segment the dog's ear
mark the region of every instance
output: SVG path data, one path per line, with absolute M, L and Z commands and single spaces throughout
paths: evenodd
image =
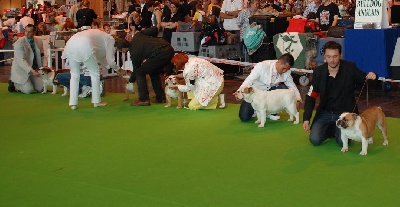
M 358 116 L 358 114 L 354 113 L 352 115 L 353 120 L 356 120 Z

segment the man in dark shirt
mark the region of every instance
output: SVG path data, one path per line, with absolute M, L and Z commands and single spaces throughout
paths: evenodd
M 118 40 L 115 44 L 118 50 L 125 52 L 129 51 L 130 52 L 133 68 L 133 72 L 129 81 L 132 82 L 137 81 L 139 93 L 139 101 L 131 104 L 133 106 L 150 106 L 149 95 L 146 80 L 146 74 L 149 74 L 156 97 L 156 102 L 161 103 L 165 102 L 165 97 L 160 77 L 163 68 L 167 65 L 171 63 L 171 60 L 174 55 L 174 50 L 170 44 L 161 38 L 157 38 L 158 31 L 157 27 L 151 27 L 135 34 L 130 43 L 125 40 Z
M 353 112 L 358 113 L 356 102 L 354 95 L 354 85 L 357 84 L 362 85 L 366 79 L 375 80 L 378 76 L 373 72 L 365 73 L 356 67 L 355 63 L 343 60 L 341 60 L 341 46 L 338 42 L 330 41 L 324 45 L 324 57 L 326 62 L 322 65 L 316 68 L 313 72 L 313 76 L 310 89 L 306 96 L 304 108 L 303 121 L 303 128 L 305 131 L 310 133 L 310 141 L 314 146 L 318 146 L 324 141 L 329 138 L 335 137 L 338 144 L 342 146 L 341 134 L 339 129 L 336 127 L 335 122 L 343 112 Z M 315 104 L 317 97 L 320 97 L 320 101 L 310 130 L 309 126 Z
M 316 21 L 319 23 L 321 31 L 326 31 L 332 26 L 336 26 L 338 21 L 339 14 L 339 10 L 338 5 L 332 2 L 330 1 L 332 0 L 323 0 L 316 13 Z

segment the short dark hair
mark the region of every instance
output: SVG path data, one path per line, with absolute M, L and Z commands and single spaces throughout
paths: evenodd
M 294 58 L 290 53 L 286 53 L 284 54 L 278 59 L 284 64 L 288 63 L 291 67 L 294 65 Z
M 324 46 L 324 54 L 326 51 L 326 49 L 330 49 L 335 50 L 336 48 L 339 52 L 340 55 L 342 52 L 342 46 L 338 43 L 334 41 L 328 41 Z
M 33 31 L 36 31 L 36 29 L 35 25 L 31 24 L 27 24 L 29 25 L 26 25 L 24 29 L 29 28 L 33 28 Z
M 119 49 L 125 48 L 129 48 L 130 44 L 126 39 L 122 38 L 121 38 L 117 40 L 116 40 L 114 45 L 117 49 L 121 50 Z

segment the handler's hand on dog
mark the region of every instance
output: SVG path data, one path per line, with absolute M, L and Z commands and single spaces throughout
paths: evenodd
M 373 72 L 369 72 L 366 77 L 366 79 L 375 80 L 376 78 L 376 74 Z
M 40 76 L 40 73 L 38 71 L 31 69 L 30 71 L 31 75 L 36 76 Z
M 303 124 L 303 129 L 307 132 L 309 133 L 310 132 L 309 125 L 309 121 L 304 121 Z

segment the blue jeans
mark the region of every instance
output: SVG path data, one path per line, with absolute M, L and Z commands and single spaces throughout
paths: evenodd
M 239 113 L 239 117 L 242 122 L 246 122 L 249 121 L 252 117 L 254 113 L 254 110 L 250 103 L 247 102 L 243 100 L 240 106 Z M 279 89 L 288 89 L 287 85 L 281 84 L 277 86 L 275 86 L 270 88 L 269 91 Z
M 339 117 L 342 114 L 340 113 L 323 110 L 319 112 L 318 117 L 315 117 L 312 124 L 311 129 L 310 138 L 309 138 L 311 143 L 315 146 L 322 144 L 326 139 L 331 138 L 335 138 L 338 145 L 342 146 L 343 144 L 341 138 L 341 133 L 340 129 L 336 126 L 336 122 Z

